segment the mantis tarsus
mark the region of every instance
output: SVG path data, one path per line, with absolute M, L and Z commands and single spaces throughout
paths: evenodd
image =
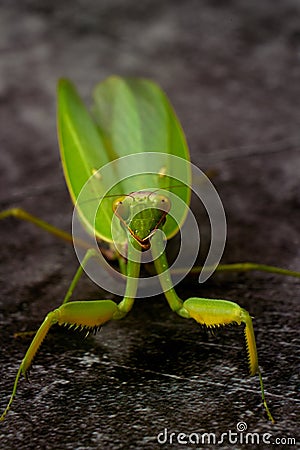
M 121 319 L 131 310 L 137 293 L 142 253 L 151 250 L 155 268 L 163 291 L 170 308 L 182 318 L 192 318 L 200 324 L 210 329 L 235 323 L 244 325 L 245 338 L 248 352 L 250 376 L 258 373 L 263 403 L 269 419 L 274 421 L 265 399 L 262 378 L 258 363 L 256 345 L 251 317 L 247 311 L 231 301 L 193 297 L 186 300 L 179 298 L 174 288 L 164 249 L 164 240 L 160 231 L 164 232 L 167 239 L 175 235 L 185 218 L 190 199 L 190 172 L 189 153 L 185 138 L 177 118 L 164 93 L 152 82 L 142 79 L 125 79 L 117 77 L 110 77 L 95 88 L 93 119 L 84 106 L 72 84 L 65 79 L 58 82 L 58 131 L 62 162 L 66 180 L 72 200 L 76 204 L 80 219 L 86 229 L 100 241 L 108 243 L 109 250 L 104 255 L 114 254 L 119 263 L 121 273 L 127 281 L 122 301 L 118 304 L 111 300 L 71 301 L 71 295 L 89 260 L 99 255 L 84 240 L 75 236 L 75 244 L 84 249 L 84 255 L 61 306 L 49 313 L 38 330 L 19 368 L 8 404 L 0 419 L 4 420 L 15 396 L 21 373 L 25 377 L 36 353 L 52 325 L 56 324 L 82 328 L 88 331 L 98 328 L 107 321 Z M 12 216 L 29 221 L 64 240 L 72 242 L 73 236 L 18 208 L 0 212 L 0 220 Z M 279 274 L 300 277 L 300 273 L 264 265 L 252 264 L 219 265 L 218 270 L 261 270 Z M 128 165 L 137 166 L 134 173 L 125 174 L 117 166 L 113 166 L 108 175 L 98 172 L 112 161 L 117 161 L 135 153 L 135 162 Z M 145 170 L 150 152 L 158 166 L 149 173 Z M 172 205 L 177 213 L 176 222 L 169 214 Z M 176 191 L 179 203 L 172 199 L 172 191 Z

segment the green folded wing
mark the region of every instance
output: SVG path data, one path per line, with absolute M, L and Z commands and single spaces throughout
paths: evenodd
M 113 167 L 103 169 L 91 179 L 76 206 L 81 218 L 88 229 L 93 232 L 94 227 L 97 237 L 112 243 L 111 224 L 113 213 L 112 204 L 117 195 L 125 195 L 138 190 L 164 189 L 174 193 L 182 199 L 187 206 L 190 200 L 190 191 L 188 187 L 190 182 L 189 152 L 181 126 L 166 96 L 155 83 L 144 79 L 127 79 L 113 76 L 96 86 L 94 93 L 94 105 L 92 109 L 93 117 L 87 110 L 70 81 L 60 80 L 58 84 L 58 133 L 62 162 L 66 180 L 73 202 L 77 201 L 82 188 L 92 175 L 111 161 L 116 161 Z M 174 235 L 185 218 L 186 208 L 181 208 L 179 225 L 169 216 L 164 230 L 168 238 Z M 119 159 L 131 154 L 143 154 L 131 161 L 127 168 Z M 154 163 L 152 156 L 150 165 L 145 153 L 155 152 Z M 167 155 L 174 155 L 183 159 L 183 161 L 174 159 Z M 100 208 L 95 212 L 95 206 L 102 200 Z M 132 175 L 133 165 L 139 174 Z M 183 182 L 178 182 L 178 172 Z

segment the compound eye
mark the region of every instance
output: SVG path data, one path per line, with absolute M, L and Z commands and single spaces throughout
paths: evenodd
M 171 203 L 168 197 L 162 196 L 161 196 L 158 201 L 157 203 L 157 207 L 162 210 L 168 213 L 169 212 L 171 207 Z
M 130 213 L 130 209 L 129 205 L 126 202 L 125 203 L 123 198 L 119 198 L 113 202 L 113 210 L 114 212 L 117 216 L 125 221 L 129 218 Z

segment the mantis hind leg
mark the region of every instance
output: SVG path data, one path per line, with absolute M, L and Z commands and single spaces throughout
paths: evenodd
M 73 245 L 74 237 L 70 233 L 66 232 L 55 226 L 41 219 L 36 216 L 29 213 L 21 208 L 11 208 L 0 212 L 0 220 L 3 220 L 7 218 L 11 217 L 28 222 L 33 224 L 39 228 L 68 243 Z M 87 250 L 91 249 L 90 248 L 90 244 L 82 239 L 75 238 L 76 244 L 77 245 Z M 109 259 L 113 259 L 113 253 L 111 249 L 101 248 L 101 252 Z
M 290 277 L 300 278 L 300 272 L 282 268 L 280 267 L 250 262 L 240 262 L 242 263 L 221 264 L 216 267 L 216 272 L 244 272 L 257 271 L 264 272 L 286 276 L 292 276 Z M 190 274 L 198 274 L 202 271 L 203 267 L 197 266 L 191 269 Z
M 44 230 L 53 235 L 67 242 L 71 243 L 73 242 L 72 235 L 50 224 L 27 212 L 21 208 L 11 208 L 0 212 L 0 220 L 11 217 L 14 217 L 21 220 L 29 222 Z
M 154 263 L 166 298 L 171 309 L 183 318 L 192 319 L 209 329 L 213 329 L 232 324 L 244 325 L 244 333 L 247 350 L 250 375 L 258 374 L 260 383 L 262 401 L 270 421 L 275 422 L 268 407 L 265 397 L 262 376 L 259 368 L 255 337 L 253 327 L 252 320 L 248 312 L 237 304 L 233 302 L 225 300 L 210 299 L 193 297 L 184 301 L 179 298 L 173 286 L 169 268 L 165 253 L 160 250 L 163 249 L 163 242 L 158 238 L 156 242 L 156 246 L 151 246 L 154 259 Z

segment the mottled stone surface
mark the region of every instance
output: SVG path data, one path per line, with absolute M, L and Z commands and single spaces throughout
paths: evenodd
M 299 192 L 300 156 L 299 138 L 300 114 L 300 4 L 296 0 L 260 1 L 131 1 L 71 1 L 57 2 L 30 0 L 20 1 L 2 1 L 0 8 L 0 93 L 1 111 L 0 192 L 1 208 L 19 206 L 65 229 L 69 230 L 72 210 L 60 165 L 55 126 L 55 92 L 57 78 L 64 76 L 73 79 L 86 101 L 94 84 L 112 73 L 150 77 L 159 83 L 169 95 L 183 124 L 190 145 L 192 160 L 203 169 L 215 171 L 214 182 L 225 206 L 228 222 L 228 240 L 223 262 L 256 261 L 300 270 L 300 196 Z M 59 329 L 49 335 L 37 357 L 31 375 L 31 385 L 21 380 L 18 394 L 6 421 L 0 425 L 0 449 L 117 449 L 160 448 L 156 436 L 166 428 L 171 433 L 217 433 L 236 431 L 237 422 L 245 421 L 250 432 L 272 433 L 271 442 L 277 437 L 297 437 L 299 410 L 297 358 L 299 329 L 299 280 L 252 272 L 248 274 L 216 275 L 203 286 L 187 281 L 177 289 L 184 299 L 191 295 L 236 300 L 254 316 L 260 358 L 269 405 L 277 421 L 273 426 L 267 421 L 261 405 L 258 380 L 247 376 L 241 330 L 231 329 L 206 338 L 195 322 L 182 320 L 170 311 L 163 297 L 138 300 L 132 313 L 122 321 L 109 324 L 94 338 L 84 339 Z M 30 225 L 11 219 L 0 223 L 1 243 L 0 306 L 1 348 L 0 405 L 4 408 L 10 393 L 17 368 L 29 344 L 27 339 L 13 339 L 13 332 L 36 329 L 47 312 L 59 305 L 77 265 L 73 250 Z M 84 279 L 74 297 L 92 299 L 113 297 Z M 233 448 L 226 439 L 220 448 Z M 175 443 L 171 448 L 192 447 Z

